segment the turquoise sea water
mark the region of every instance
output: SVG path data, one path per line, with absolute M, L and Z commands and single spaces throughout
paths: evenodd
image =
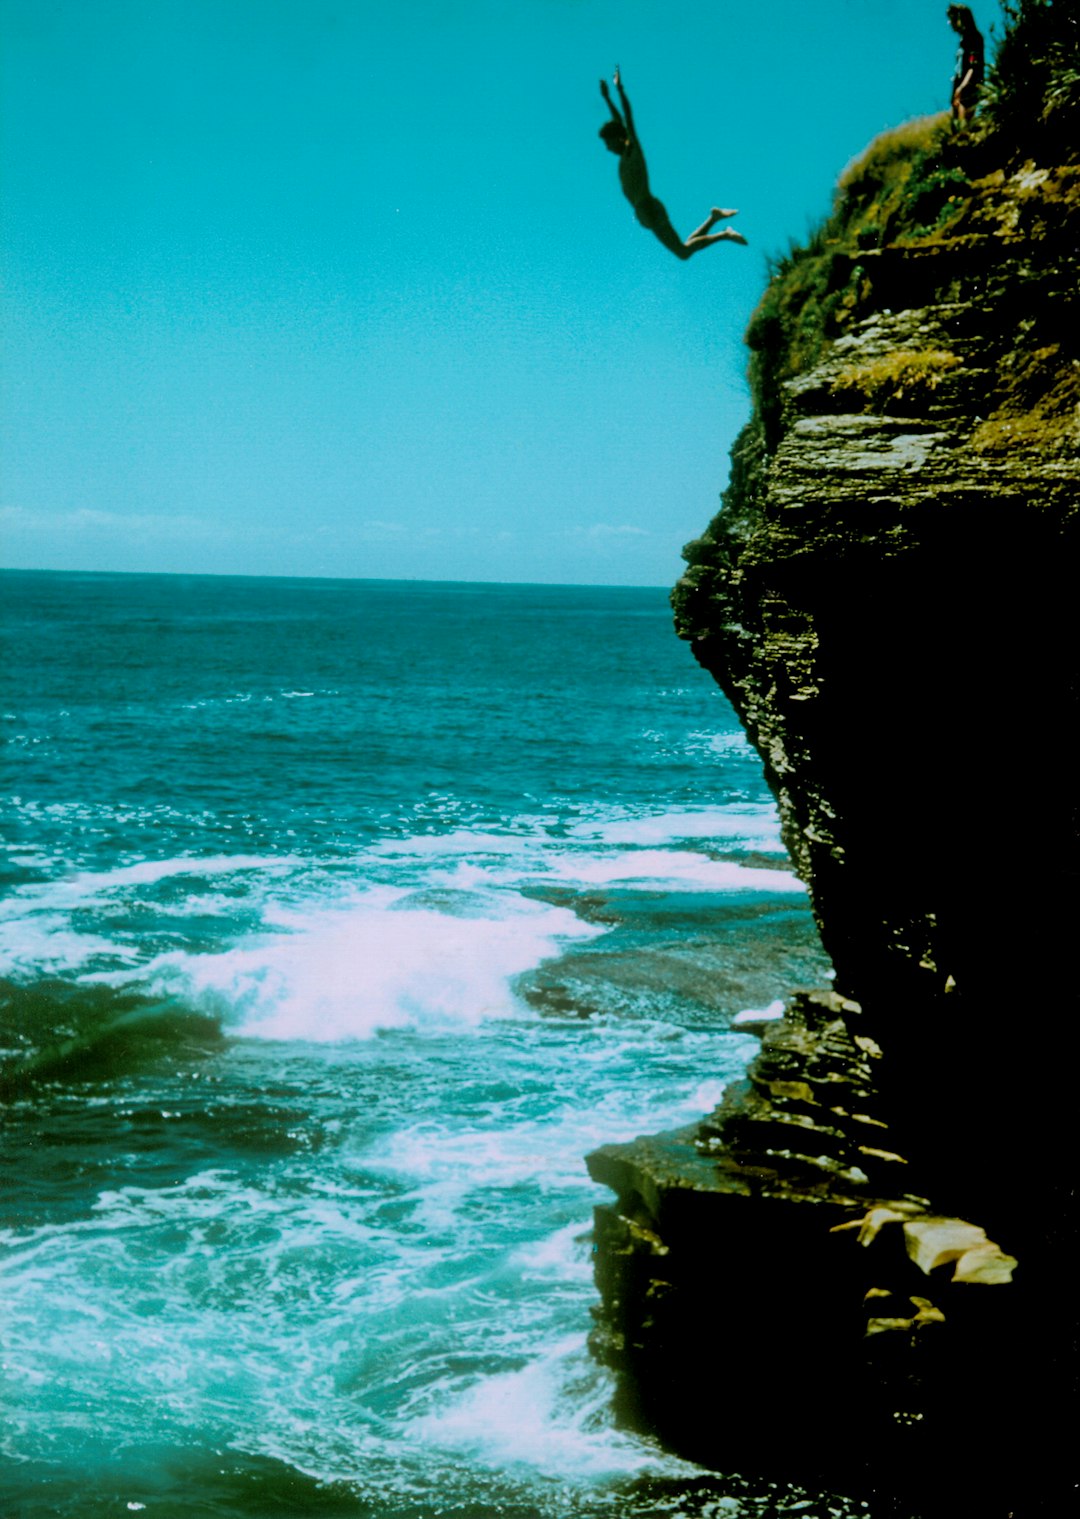
M 789 871 L 761 770 L 725 700 L 673 634 L 664 592 L 648 590 L 10 573 L 2 576 L 6 761 L 0 945 L 3 1128 L 0 1311 L 3 1351 L 0 1511 L 19 1516 L 336 1514 L 379 1519 L 504 1515 L 509 1519 L 855 1513 L 861 1506 L 699 1471 L 612 1424 L 609 1375 L 589 1359 L 592 1205 L 601 1197 L 582 1165 L 591 1146 L 687 1122 L 710 1109 L 756 1047 L 728 1026 L 735 1014 L 827 977 L 804 894 Z

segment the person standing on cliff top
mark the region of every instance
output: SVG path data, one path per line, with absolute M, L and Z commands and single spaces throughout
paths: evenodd
M 709 235 L 716 221 L 737 215 L 735 210 L 712 208 L 707 220 L 684 240 L 679 238 L 662 203 L 650 191 L 645 160 L 635 129 L 630 105 L 621 82 L 620 71 L 616 68 L 613 80 L 622 109 L 622 115 L 613 102 L 606 81 L 600 81 L 601 94 L 611 113 L 612 120 L 605 122 L 599 133 L 608 149 L 620 157 L 619 176 L 623 191 L 630 202 L 639 223 L 654 233 L 661 243 L 678 257 L 685 260 L 708 245 L 722 241 L 731 241 L 745 245 L 747 240 L 733 228 Z
M 948 22 L 960 38 L 952 84 L 951 109 L 953 121 L 963 127 L 974 113 L 984 73 L 984 40 L 976 25 L 971 9 L 964 5 L 954 4 L 947 7 Z

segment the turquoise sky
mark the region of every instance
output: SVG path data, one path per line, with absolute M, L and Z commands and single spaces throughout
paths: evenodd
M 356 0 L 2 0 L 4 237 L 7 293 L 1 529 L 5 565 L 42 568 L 670 585 L 681 571 L 680 546 L 705 527 L 726 478 L 728 450 L 749 409 L 742 334 L 765 280 L 765 261 L 826 213 L 837 174 L 877 131 L 947 105 L 955 42 L 939 0 L 424 0 L 412 5 Z M 597 81 L 620 63 L 656 190 L 683 236 L 716 204 L 737 206 L 749 248 L 721 244 L 682 264 L 636 224 L 596 130 L 605 118 Z M 983 29 L 1001 24 L 996 0 L 973 7 Z

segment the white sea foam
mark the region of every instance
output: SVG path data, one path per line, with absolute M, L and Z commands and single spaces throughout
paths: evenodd
M 657 845 L 691 839 L 712 840 L 768 853 L 783 853 L 776 808 L 772 806 L 742 806 L 715 810 L 671 812 L 617 819 L 597 824 L 580 824 L 571 831 L 573 837 L 597 838 L 608 844 Z
M 520 1270 L 525 1278 L 538 1278 L 544 1280 L 588 1281 L 592 1275 L 590 1236 L 583 1228 L 581 1222 L 576 1221 L 550 1234 L 521 1248 L 511 1257 L 511 1264 Z
M 568 844 L 545 837 L 507 836 L 458 831 L 452 834 L 415 837 L 381 844 L 369 853 L 377 860 L 423 860 L 427 884 L 462 891 L 509 888 L 542 883 L 584 888 L 619 886 L 632 889 L 775 894 L 803 893 L 803 885 L 790 871 L 742 865 L 736 860 L 716 860 L 697 850 L 638 846 L 678 839 L 723 837 L 726 843 L 782 855 L 778 840 L 767 832 L 768 818 L 727 819 L 725 814 L 709 815 L 709 822 L 695 814 L 672 814 L 667 816 L 579 826 Z
M 489 1102 L 482 1112 L 456 1113 L 451 1120 L 420 1118 L 365 1146 L 361 1163 L 365 1172 L 393 1179 L 411 1188 L 419 1218 L 431 1232 L 461 1235 L 461 1219 L 481 1197 L 494 1191 L 545 1194 L 555 1191 L 582 1197 L 579 1219 L 585 1217 L 589 1198 L 598 1192 L 582 1164 L 582 1157 L 600 1144 L 650 1130 L 680 1127 L 704 1116 L 718 1104 L 728 1080 L 742 1072 L 742 1042 L 725 1037 L 721 1048 L 716 1035 L 690 1036 L 675 1043 L 666 1040 L 664 1024 L 637 1023 L 623 1038 L 623 1024 L 598 1020 L 564 1029 L 547 1022 L 521 1030 L 521 1038 L 532 1042 L 535 1063 L 550 1072 L 550 1088 L 539 1103 L 534 1092 Z M 530 1262 L 574 1278 L 572 1258 L 582 1227 L 580 1222 L 545 1243 L 543 1254 Z M 511 1087 L 519 1067 L 506 1049 L 502 1064 Z M 706 1062 L 716 1074 L 703 1081 L 699 1073 Z M 637 1077 L 646 1067 L 653 1077 L 645 1087 Z M 572 1070 L 563 1066 L 566 1050 L 573 1048 Z
M 548 869 L 562 880 L 586 886 L 623 886 L 638 889 L 671 889 L 718 892 L 802 893 L 805 888 L 793 874 L 784 871 L 743 866 L 733 861 L 715 860 L 693 851 L 639 849 L 602 856 L 568 852 L 548 857 Z
M 706 840 L 764 853 L 784 854 L 776 806 L 742 804 L 721 809 L 693 810 L 602 817 L 576 822 L 566 830 L 566 837 L 576 843 L 616 846 L 656 846 L 688 840 Z M 465 829 L 386 840 L 369 851 L 372 855 L 450 857 L 457 855 L 506 857 L 532 847 L 551 845 L 548 829 L 560 822 L 554 815 L 517 818 L 514 829 L 505 833 Z
M 720 1103 L 728 1082 L 721 1079 L 711 1079 L 701 1083 L 688 1094 L 686 1106 L 692 1109 L 696 1117 L 698 1112 L 704 1114 L 710 1112 Z
M 7 913 L 23 915 L 42 909 L 49 910 L 84 908 L 112 895 L 155 885 L 164 880 L 182 876 L 219 877 L 242 872 L 260 872 L 278 876 L 303 863 L 296 856 L 220 855 L 211 857 L 180 857 L 161 860 L 145 860 L 102 872 L 84 872 L 63 876 L 52 881 L 25 886 L 12 893 L 6 906 Z
M 0 975 L 19 977 L 27 974 L 48 975 L 80 972 L 93 962 L 103 958 L 131 963 L 138 957 L 132 951 L 101 935 L 73 928 L 66 914 L 51 911 L 32 914 L 13 913 L 0 919 Z
M 0 973 L 70 973 L 116 985 L 138 980 L 220 1016 L 231 1031 L 262 1038 L 336 1041 L 368 1037 L 379 1029 L 474 1027 L 486 1018 L 521 1014 L 512 989 L 513 979 L 559 953 L 566 943 L 605 931 L 565 910 L 536 902 L 530 892 L 553 885 L 583 891 L 601 888 L 660 892 L 801 894 L 804 888 L 791 873 L 712 858 L 694 847 L 664 847 L 673 840 L 713 839 L 755 848 L 777 846 L 774 808 L 745 806 L 729 809 L 601 818 L 576 824 L 567 837 L 555 838 L 533 820 L 518 833 L 463 829 L 384 840 L 324 866 L 291 854 L 182 855 L 120 863 L 114 869 L 78 872 L 16 888 L 0 911 Z M 208 945 L 201 927 L 197 953 L 180 947 L 165 954 L 147 931 L 154 922 L 175 941 L 186 920 L 204 921 L 217 918 L 218 942 Z M 262 929 L 250 933 L 253 913 Z
M 187 875 L 216 876 L 251 870 L 280 872 L 301 863 L 299 858 L 291 856 L 220 855 L 209 857 L 181 857 L 155 861 L 147 860 L 106 872 L 79 874 L 56 886 L 73 896 L 80 898 L 129 887 L 152 885 L 168 878 Z
M 187 857 L 143 861 L 102 872 L 83 872 L 18 887 L 0 907 L 0 974 L 83 973 L 94 963 L 108 962 L 119 979 L 124 979 L 124 967 L 138 963 L 142 952 L 119 937 L 108 937 L 99 930 L 109 922 L 107 913 L 96 929 L 85 928 L 72 916 L 77 913 L 111 908 L 120 899 L 137 902 L 141 891 L 175 877 L 227 877 L 239 872 L 256 873 L 274 881 L 302 862 L 292 857 L 225 855 L 205 858 Z M 220 900 L 203 896 L 187 903 L 181 912 L 195 912 L 221 906 Z M 95 974 L 97 979 L 108 980 L 108 973 Z
M 353 903 L 323 910 L 278 912 L 291 932 L 258 936 L 218 955 L 171 953 L 158 957 L 144 971 L 152 985 L 222 1016 L 231 1031 L 250 1037 L 285 1040 L 336 1041 L 367 1038 L 380 1030 L 408 1027 L 466 1029 L 490 1018 L 522 1014 L 511 988 L 513 978 L 557 953 L 562 942 L 604 931 L 585 924 L 568 911 L 515 899 L 510 915 L 460 917 L 422 908 L 393 908 L 401 893 L 376 889 L 357 896 Z
M 785 1005 L 783 1000 L 777 999 L 761 1009 L 745 1009 L 737 1013 L 732 1019 L 731 1024 L 732 1028 L 737 1029 L 746 1025 L 755 1025 L 768 1021 L 774 1021 L 782 1018 Z
M 583 1334 L 560 1338 L 520 1370 L 485 1378 L 439 1411 L 414 1420 L 407 1433 L 429 1444 L 466 1452 L 500 1467 L 526 1466 L 570 1482 L 659 1471 L 690 1474 L 698 1469 L 665 1455 L 638 1438 L 615 1429 L 610 1411 L 612 1388 L 610 1376 L 590 1360 Z
M 752 760 L 756 754 L 744 731 L 720 733 L 694 732 L 689 735 L 690 744 L 698 744 L 717 754 L 744 754 Z

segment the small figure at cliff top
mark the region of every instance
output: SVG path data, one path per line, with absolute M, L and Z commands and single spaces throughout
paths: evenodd
M 616 68 L 613 80 L 622 109 L 622 115 L 612 100 L 606 81 L 600 83 L 601 92 L 613 119 L 604 123 L 599 134 L 610 151 L 620 156 L 619 172 L 620 182 L 640 224 L 654 233 L 661 243 L 678 257 L 685 260 L 706 246 L 722 241 L 730 241 L 746 245 L 746 239 L 733 228 L 709 235 L 716 222 L 736 215 L 737 211 L 713 207 L 705 222 L 684 240 L 679 238 L 662 203 L 650 191 L 645 160 L 635 129 L 630 105 L 621 82 L 620 71 Z
M 953 4 L 947 8 L 947 20 L 960 39 L 951 90 L 951 110 L 954 123 L 963 127 L 974 113 L 984 73 L 984 40 L 976 25 L 971 9 L 965 5 Z

